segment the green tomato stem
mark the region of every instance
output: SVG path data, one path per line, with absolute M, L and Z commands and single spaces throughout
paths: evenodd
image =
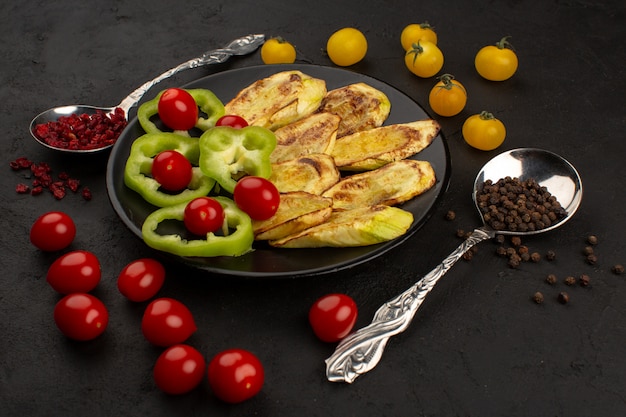
M 494 115 L 491 113 L 487 111 L 482 111 L 479 116 L 481 120 L 494 120 L 496 119 Z

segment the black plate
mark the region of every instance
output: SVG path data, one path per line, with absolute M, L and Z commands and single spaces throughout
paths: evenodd
M 302 276 L 333 272 L 359 264 L 379 256 L 399 245 L 420 229 L 429 217 L 434 206 L 447 187 L 449 176 L 449 156 L 447 146 L 441 133 L 434 140 L 431 145 L 412 159 L 428 160 L 432 165 L 437 177 L 436 185 L 426 193 L 400 206 L 414 215 L 414 222 L 405 235 L 392 241 L 371 246 L 352 248 L 284 249 L 272 248 L 262 243 L 255 243 L 255 251 L 239 257 L 193 258 L 176 258 L 186 263 L 211 272 L 248 277 L 273 277 Z M 257 80 L 281 71 L 295 69 L 314 77 L 324 79 L 329 90 L 353 83 L 364 82 L 384 92 L 391 101 L 391 112 L 385 124 L 391 124 L 409 122 L 429 117 L 425 111 L 408 96 L 387 84 L 370 77 L 342 69 L 310 65 L 263 65 L 232 70 L 218 73 L 195 81 L 184 87 L 210 89 L 225 103 L 234 97 L 237 92 Z M 141 224 L 154 207 L 145 202 L 139 195 L 125 186 L 123 178 L 124 167 L 133 141 L 144 133 L 135 117 L 129 124 L 112 149 L 107 168 L 107 189 L 112 206 L 126 226 L 137 236 L 141 238 Z

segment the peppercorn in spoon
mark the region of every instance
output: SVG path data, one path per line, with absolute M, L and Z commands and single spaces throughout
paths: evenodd
M 125 98 L 116 107 L 98 107 L 87 105 L 71 105 L 58 107 L 47 110 L 36 116 L 31 122 L 29 130 L 34 139 L 46 147 L 61 151 L 75 153 L 97 152 L 111 147 L 115 142 L 128 121 L 128 111 L 136 105 L 150 88 L 159 82 L 183 70 L 195 68 L 206 65 L 224 62 L 233 55 L 243 55 L 251 53 L 264 43 L 266 37 L 262 34 L 252 34 L 234 40 L 223 48 L 208 51 L 199 57 L 187 61 L 167 71 L 142 85 Z M 72 139 L 67 138 L 63 139 L 58 136 L 68 135 Z M 90 136 L 81 141 L 81 135 Z M 74 138 L 79 139 L 70 145 Z M 86 124 L 92 126 L 85 128 Z M 80 117 L 84 119 L 81 123 Z
M 499 154 L 482 167 L 474 182 L 473 200 L 483 220 L 483 226 L 475 229 L 467 239 L 440 264 L 411 287 L 379 308 L 375 314 L 372 323 L 349 335 L 339 343 L 334 353 L 326 361 L 326 375 L 331 382 L 342 381 L 351 383 L 359 376 L 374 368 L 380 360 L 385 346 L 390 337 L 406 330 L 422 302 L 441 277 L 473 246 L 498 234 L 523 236 L 540 233 L 557 228 L 570 219 L 579 207 L 582 197 L 582 184 L 579 174 L 571 164 L 560 156 L 548 151 L 534 148 L 519 148 Z

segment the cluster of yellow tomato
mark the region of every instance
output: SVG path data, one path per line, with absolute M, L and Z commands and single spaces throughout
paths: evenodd
M 407 68 L 414 74 L 422 78 L 430 78 L 439 73 L 443 67 L 445 57 L 437 44 L 438 39 L 434 28 L 427 23 L 407 25 L 403 30 L 400 37 L 401 44 L 405 51 L 404 61 Z M 518 59 L 506 36 L 494 45 L 486 46 L 479 50 L 475 57 L 475 68 L 482 77 L 491 81 L 504 81 L 513 76 L 518 66 Z M 469 145 L 482 150 L 493 150 L 502 144 L 506 135 L 505 125 L 491 113 L 484 111 L 479 114 L 472 115 L 465 121 L 462 129 L 463 137 Z M 365 57 L 368 47 L 367 40 L 363 33 L 355 28 L 347 27 L 334 32 L 327 41 L 326 51 L 331 61 L 338 66 L 348 66 L 356 64 Z M 443 74 L 429 93 L 429 104 L 432 110 L 440 116 L 449 117 L 459 114 L 467 105 L 467 92 L 464 86 L 450 74 Z M 261 49 L 261 57 L 265 64 L 286 64 L 296 62 L 296 49 L 292 44 L 280 37 L 275 37 L 266 41 Z
M 401 44 L 405 51 L 405 65 L 411 72 L 420 77 L 427 78 L 433 77 L 443 68 L 444 58 L 443 54 L 437 45 L 437 35 L 433 28 L 427 23 L 406 25 L 401 34 Z M 516 72 L 518 65 L 518 60 L 516 55 L 508 41 L 508 37 L 504 37 L 496 44 L 483 47 L 477 52 L 474 62 L 477 72 L 484 78 L 491 81 L 503 81 L 509 79 Z M 472 115 L 463 123 L 462 132 L 464 139 L 470 146 L 482 150 L 494 150 L 502 144 L 506 136 L 506 130 L 504 124 L 491 113 L 484 111 L 479 114 Z M 438 81 L 429 93 L 429 104 L 432 110 L 440 116 L 449 117 L 459 114 L 465 107 L 467 103 L 467 92 L 464 86 L 450 74 L 444 74 L 438 77 Z

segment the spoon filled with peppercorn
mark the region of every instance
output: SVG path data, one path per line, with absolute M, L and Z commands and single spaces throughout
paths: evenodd
M 129 110 L 137 104 L 148 90 L 159 82 L 181 71 L 211 64 L 222 63 L 232 56 L 250 54 L 265 42 L 265 36 L 261 34 L 252 34 L 233 40 L 223 48 L 208 51 L 198 57 L 187 61 L 165 72 L 159 76 L 143 84 L 120 102 L 116 107 L 99 107 L 87 105 L 69 105 L 49 109 L 36 116 L 31 122 L 29 130 L 34 139 L 46 147 L 60 151 L 74 153 L 90 153 L 102 151 L 111 147 L 127 125 Z
M 326 361 L 326 376 L 331 381 L 342 381 L 350 383 L 376 366 L 390 337 L 404 331 L 410 324 L 417 310 L 436 283 L 460 258 L 476 244 L 500 234 L 522 236 L 545 232 L 559 227 L 572 217 L 579 207 L 582 197 L 582 184 L 579 174 L 571 164 L 560 156 L 548 151 L 534 148 L 520 148 L 501 153 L 486 163 L 479 172 L 474 182 L 473 199 L 483 221 L 483 226 L 474 230 L 466 240 L 441 263 L 406 291 L 387 302 L 376 311 L 372 323 L 348 336 L 340 342 L 335 351 Z

